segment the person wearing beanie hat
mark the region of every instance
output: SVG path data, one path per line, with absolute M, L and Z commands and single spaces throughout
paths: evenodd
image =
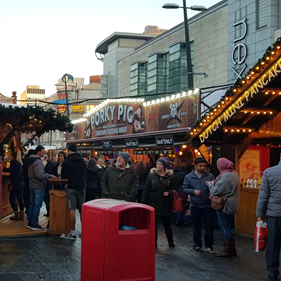
M 205 251 L 206 251 L 212 254 L 218 253 L 213 249 L 214 229 L 213 227 L 215 214 L 215 210 L 211 207 L 210 192 L 209 188 L 207 183 L 214 180 L 213 174 L 209 173 L 207 170 L 208 163 L 204 157 L 198 157 L 194 159 L 195 170 L 186 175 L 182 187 L 183 191 L 186 195 L 190 195 L 191 215 L 193 222 L 193 234 L 194 246 L 190 249 L 197 252 L 202 250 L 201 230 L 202 220 L 205 227 Z
M 142 202 L 155 208 L 155 247 L 157 247 L 157 227 L 158 219 L 161 218 L 165 231 L 168 242 L 169 247 L 175 247 L 173 239 L 173 234 L 171 226 L 171 222 L 172 206 L 175 187 L 175 181 L 173 176 L 173 172 L 170 168 L 170 160 L 165 157 L 160 157 L 156 162 L 156 168 L 151 169 L 150 173 L 147 179 L 145 188 L 142 195 Z
M 134 167 L 129 165 L 129 153 L 125 152 L 122 152 L 118 154 L 115 165 L 110 166 L 112 167 L 107 168 L 101 179 L 101 185 L 103 197 L 108 198 L 123 200 L 131 202 L 135 202 L 136 200 L 138 181 L 138 176 L 137 172 L 132 168 Z

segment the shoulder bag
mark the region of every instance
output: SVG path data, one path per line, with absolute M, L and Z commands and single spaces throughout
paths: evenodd
M 173 189 L 174 194 L 173 203 L 172 210 L 175 212 L 179 212 L 183 211 L 184 208 L 182 199 L 179 197 L 178 193 L 174 190 Z

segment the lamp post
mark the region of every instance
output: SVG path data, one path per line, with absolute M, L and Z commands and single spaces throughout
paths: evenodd
M 192 66 L 191 57 L 190 41 L 189 36 L 188 17 L 187 16 L 187 9 L 189 9 L 197 11 L 204 11 L 208 9 L 205 6 L 197 5 L 189 7 L 186 6 L 186 0 L 183 0 L 183 7 L 181 7 L 178 5 L 174 3 L 167 3 L 162 6 L 162 8 L 169 9 L 174 9 L 183 8 L 184 15 L 185 36 L 185 47 L 186 53 L 187 67 L 188 81 L 188 85 L 189 89 L 194 89 L 193 76 Z
M 64 74 L 62 78 L 62 82 L 63 81 L 65 86 L 66 102 L 67 116 L 69 120 L 69 114 L 68 99 L 67 84 L 67 83 L 69 80 L 73 81 L 73 76 L 69 74 Z

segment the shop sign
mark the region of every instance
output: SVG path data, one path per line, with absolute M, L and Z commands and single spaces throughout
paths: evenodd
M 84 111 L 84 105 L 72 105 L 72 112 L 75 113 L 83 113 Z
M 134 150 L 133 153 L 135 155 L 140 155 L 145 154 L 143 152 L 145 151 L 141 150 Z
M 65 113 L 66 109 L 66 105 L 61 105 L 57 107 L 58 111 L 61 113 Z
M 138 139 L 127 139 L 125 140 L 126 148 L 135 148 L 139 147 L 139 144 Z
M 110 141 L 102 141 L 102 144 L 103 148 L 112 148 L 112 142 Z
M 246 37 L 248 28 L 247 23 L 246 24 L 247 19 L 243 19 L 233 24 L 234 28 L 237 26 L 241 25 L 244 26 L 244 33 L 239 37 L 234 39 L 233 42 L 235 45 L 232 52 L 232 60 L 234 65 L 241 65 L 245 62 L 247 55 L 247 46 L 243 43 L 241 43 L 241 39 L 242 40 Z M 238 73 L 236 69 L 232 67 L 232 70 L 237 77 L 238 80 L 238 78 L 242 79 L 242 74 L 246 68 L 247 66 L 247 64 L 246 63 Z
M 174 142 L 173 140 L 173 136 L 163 136 L 159 137 L 155 137 L 156 142 L 156 146 L 158 147 L 163 146 L 173 146 Z
M 199 134 L 199 138 L 201 143 L 208 139 L 211 134 L 215 132 L 235 114 L 241 110 L 255 95 L 259 93 L 272 81 L 276 78 L 281 71 L 281 57 L 277 62 L 273 64 L 269 70 L 268 70 L 253 82 L 250 87 L 243 91 L 237 99 L 232 103 L 216 118 L 210 123 L 208 127 Z

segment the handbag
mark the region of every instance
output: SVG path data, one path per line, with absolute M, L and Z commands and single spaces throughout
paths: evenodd
M 262 221 L 258 221 L 256 225 L 254 236 L 254 240 L 255 250 L 257 252 L 264 250 L 266 247 L 267 238 L 268 234 L 267 223 Z
M 183 211 L 184 208 L 182 199 L 179 197 L 178 193 L 174 190 L 173 189 L 174 195 L 172 209 L 175 212 L 179 212 Z
M 211 207 L 216 210 L 221 210 L 224 206 L 226 200 L 222 197 L 218 196 L 212 196 L 211 201 Z

